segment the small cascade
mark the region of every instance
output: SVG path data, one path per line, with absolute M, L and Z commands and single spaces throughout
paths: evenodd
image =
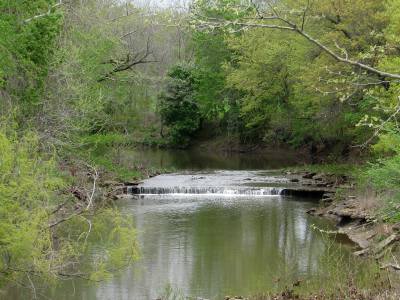
M 192 187 L 185 187 L 181 186 L 177 187 L 163 187 L 141 186 L 133 187 L 128 189 L 128 193 L 139 195 L 160 195 L 171 194 L 194 195 L 212 195 L 253 196 L 274 196 L 282 194 L 283 188 L 271 187 L 254 188 L 250 187 L 198 187 L 200 186 Z

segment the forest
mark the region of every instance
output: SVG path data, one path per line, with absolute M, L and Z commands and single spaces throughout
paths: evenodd
M 371 211 L 377 223 L 394 227 L 400 220 L 400 40 L 400 0 L 215 0 L 167 1 L 162 5 L 147 1 L 87 0 L 0 0 L 0 291 L 13 284 L 30 290 L 34 298 L 41 298 L 35 284 L 41 281 L 56 285 L 58 281 L 78 278 L 94 282 L 107 280 L 141 258 L 135 223 L 115 204 L 120 183 L 135 182 L 168 171 L 147 164 L 143 161 L 120 159 L 121 152 L 132 148 L 186 151 L 198 147 L 209 147 L 208 151 L 244 152 L 244 156 L 253 149 L 288 149 L 308 158 L 306 169 L 345 173 L 355 185 L 355 193 L 372 198 Z

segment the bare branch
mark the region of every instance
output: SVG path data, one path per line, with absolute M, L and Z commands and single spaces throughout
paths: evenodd
M 87 240 L 92 230 L 92 222 L 88 219 L 82 216 L 81 217 L 88 223 L 89 227 L 89 228 L 86 234 L 84 243 L 86 246 Z
M 35 286 L 29 274 L 30 273 L 26 273 L 26 275 L 31 285 L 31 286 L 33 293 L 33 299 L 37 299 L 37 295 Z
M 57 213 L 67 204 L 68 200 L 58 205 L 50 214 L 53 215 Z
M 334 42 L 336 47 L 344 54 L 346 59 L 347 59 L 349 58 L 347 50 L 339 46 L 337 42 L 336 41 Z
M 97 169 L 87 164 L 86 165 L 87 167 L 92 169 L 93 171 L 92 175 L 93 179 L 93 186 L 90 195 L 88 193 L 86 197 L 88 203 L 86 207 L 84 208 L 82 207 L 66 216 L 65 217 L 58 220 L 53 223 L 49 224 L 49 228 L 53 228 L 65 222 L 70 220 L 75 217 L 80 216 L 84 213 L 88 211 L 89 211 L 93 204 L 93 201 L 96 189 L 96 183 L 99 177 L 99 175 Z M 64 203 L 60 205 L 51 213 L 53 214 L 59 211 L 65 204 L 66 203 Z M 91 229 L 91 224 L 90 227 Z
M 96 168 L 92 167 L 93 166 L 87 165 L 94 171 L 93 178 L 93 186 L 92 191 L 90 197 L 88 197 L 88 204 L 86 208 L 86 210 L 89 210 L 92 204 L 96 188 L 96 182 L 99 176 L 99 175 Z
M 85 209 L 81 209 L 77 211 L 76 212 L 69 215 L 65 217 L 60 219 L 53 223 L 49 225 L 49 228 L 53 228 L 63 223 L 72 219 L 73 218 L 82 214 L 86 211 Z
M 211 22 L 203 25 L 210 26 L 210 25 L 216 28 L 221 28 L 226 27 L 231 25 L 236 26 L 247 27 L 251 27 L 275 29 L 294 31 L 295 30 L 291 27 L 279 25 L 269 24 L 256 23 L 238 22 L 220 22 L 222 23 L 215 22 Z
M 250 2 L 251 4 L 254 8 L 259 19 L 264 19 L 264 17 L 262 13 L 260 11 L 258 5 L 257 6 L 254 2 L 254 0 L 251 0 Z
M 384 264 L 380 266 L 380 269 L 387 269 L 391 268 L 398 271 L 400 270 L 400 265 L 396 264 L 387 263 L 389 264 Z
M 153 54 L 153 53 L 150 48 L 151 46 L 150 37 L 148 37 L 146 45 L 146 49 L 140 52 L 136 53 L 132 58 L 130 54 L 127 55 L 126 59 L 119 64 L 112 70 L 97 81 L 101 82 L 111 78 L 116 73 L 125 71 L 131 69 L 135 66 L 140 64 L 144 64 L 158 62 L 157 60 L 150 60 L 147 58 Z M 111 63 L 115 64 L 116 60 L 111 60 L 107 63 Z
M 24 23 L 28 23 L 36 19 L 37 19 L 48 16 L 51 14 L 54 9 L 62 5 L 63 4 L 62 0 L 58 0 L 60 1 L 52 6 L 50 6 L 47 12 L 42 14 L 36 15 L 30 18 L 24 20 Z
M 133 30 L 135 31 L 131 31 L 127 33 L 122 35 L 120 38 L 121 39 L 125 38 L 125 37 L 129 36 L 138 32 L 138 30 Z
M 310 0 L 308 0 L 307 3 L 306 7 L 305 8 L 303 13 L 302 20 L 301 30 L 303 31 L 304 29 L 305 22 L 306 20 L 306 16 L 309 9 L 310 4 Z

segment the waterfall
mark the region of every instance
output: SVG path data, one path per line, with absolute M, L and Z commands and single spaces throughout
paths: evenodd
M 248 187 L 197 187 L 185 187 L 181 186 L 177 187 L 165 187 L 140 186 L 136 187 L 130 187 L 127 192 L 132 194 L 149 195 L 175 194 L 198 195 L 215 195 L 252 196 L 266 196 L 281 195 L 283 188 L 271 187 L 256 188 Z

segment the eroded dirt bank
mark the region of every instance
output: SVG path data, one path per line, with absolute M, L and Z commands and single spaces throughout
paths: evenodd
M 378 204 L 380 200 L 373 197 L 376 197 L 373 192 L 368 192 L 360 193 L 354 185 L 351 179 L 344 175 L 340 175 L 309 172 L 288 172 L 287 175 L 292 180 L 308 186 L 312 189 L 318 188 L 324 190 L 321 201 L 318 206 L 307 212 L 312 215 L 331 219 L 335 222 L 337 229 L 337 234 L 344 234 L 357 245 L 354 254 L 363 257 L 371 257 L 377 259 L 382 269 L 387 269 L 396 271 L 400 270 L 399 242 L 400 240 L 400 223 L 393 224 L 384 222 L 379 216 L 379 209 Z

